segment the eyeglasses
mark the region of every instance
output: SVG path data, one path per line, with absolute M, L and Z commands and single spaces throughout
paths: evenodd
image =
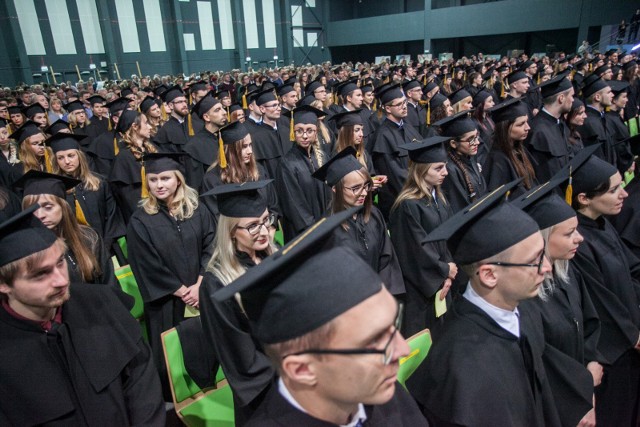
M 505 267 L 537 267 L 537 274 L 541 274 L 543 264 L 544 264 L 546 245 L 543 248 L 539 261 L 535 264 L 518 263 L 498 262 L 487 262 L 482 264 L 495 265 Z
M 350 190 L 353 194 L 355 196 L 359 195 L 360 194 L 364 191 L 370 192 L 373 186 L 373 185 L 372 181 L 367 181 L 366 183 L 358 185 L 351 187 L 345 187 L 346 190 Z
M 378 354 L 382 355 L 382 361 L 384 365 L 389 365 L 393 357 L 395 350 L 395 338 L 402 323 L 403 313 L 403 305 L 401 302 L 398 306 L 398 311 L 393 326 L 393 330 L 388 341 L 382 349 L 311 349 L 286 355 L 282 357 L 283 359 L 290 356 L 306 354 L 326 354 L 349 355 L 355 355 Z
M 398 103 L 394 104 L 390 104 L 387 106 L 392 107 L 397 107 L 401 108 L 406 107 L 408 103 L 407 99 L 404 99 L 404 100 Z
M 479 134 L 476 134 L 475 136 L 469 139 L 465 140 L 457 140 L 460 142 L 465 142 L 472 146 L 481 144 L 480 143 L 480 141 Z
M 275 108 L 273 109 L 281 108 L 281 104 L 277 103 L 278 104 L 264 105 L 265 108 Z
M 301 136 L 307 135 L 308 136 L 312 136 L 316 133 L 316 129 L 295 129 L 294 131 L 295 135 L 300 137 Z
M 270 214 L 264 221 L 252 223 L 246 226 L 236 226 L 237 229 L 241 229 L 246 230 L 252 237 L 258 234 L 263 226 L 268 230 L 271 226 L 275 224 L 277 218 L 277 214 Z

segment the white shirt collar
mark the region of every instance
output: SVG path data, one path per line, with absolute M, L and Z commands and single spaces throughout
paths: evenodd
M 286 387 L 282 379 L 283 378 L 278 378 L 278 390 L 284 399 L 294 407 L 300 411 L 304 413 L 309 414 L 294 398 Z M 358 411 L 353 417 L 351 422 L 345 425 L 340 426 L 342 427 L 355 427 L 359 421 L 363 423 L 366 421 L 367 417 L 364 406 L 361 402 L 358 406 Z
M 492 305 L 475 292 L 475 291 L 469 282 L 467 288 L 463 295 L 467 300 L 482 310 L 488 315 L 501 327 L 519 338 L 520 337 L 519 318 L 519 313 L 517 308 L 513 311 L 506 310 Z

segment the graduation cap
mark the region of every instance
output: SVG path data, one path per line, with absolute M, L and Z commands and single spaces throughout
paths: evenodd
M 290 111 L 283 113 L 287 117 L 291 118 L 290 127 L 290 140 L 293 141 L 295 140 L 294 129 L 295 124 L 308 124 L 317 125 L 318 118 L 326 116 L 326 113 L 309 105 L 302 105 L 297 107 Z
M 185 97 L 185 93 L 179 85 L 175 85 L 169 88 L 160 95 L 161 99 L 166 103 L 171 103 L 175 99 L 179 97 Z
M 423 90 L 424 93 L 428 93 L 437 88 L 439 86 L 433 81 L 429 81 L 425 86 Z
M 291 77 L 287 79 L 283 82 L 283 86 L 293 86 L 297 81 L 296 77 L 294 76 Z
M 267 201 L 260 190 L 273 181 L 272 179 L 239 183 L 234 183 L 217 186 L 210 190 L 201 194 L 201 197 L 212 195 L 216 196 L 218 205 L 219 213 L 227 217 L 237 218 L 260 217 L 267 209 Z
M 273 101 L 277 101 L 277 98 L 275 92 L 273 88 L 268 88 L 270 89 L 263 90 L 257 93 L 254 98 L 257 105 L 260 106 Z
M 254 89 L 254 90 L 247 92 L 246 97 L 248 103 L 251 103 L 255 101 L 256 95 L 257 95 L 261 92 L 260 89 Z
M 364 167 L 356 158 L 356 151 L 354 147 L 349 146 L 338 153 L 312 174 L 313 177 L 325 183 L 331 187 L 335 186 L 342 178 L 351 172 L 358 171 Z
M 454 105 L 463 100 L 471 97 L 471 94 L 463 88 L 460 88 L 449 95 L 448 98 L 450 101 L 452 105 Z
M 539 227 L 533 219 L 511 203 L 505 202 L 506 194 L 520 183 L 521 179 L 506 183 L 454 215 L 430 233 L 426 240 L 431 241 L 446 240 L 455 262 L 459 265 L 469 265 L 484 260 L 500 253 L 539 231 Z
M 82 102 L 78 100 L 75 100 L 64 105 L 63 108 L 69 113 L 77 111 L 85 111 L 84 106 Z
M 446 162 L 448 159 L 447 152 L 443 143 L 451 138 L 439 136 L 435 136 L 424 139 L 420 142 L 414 142 L 400 145 L 397 147 L 408 151 L 409 157 L 413 162 L 420 163 L 431 163 Z
M 103 97 L 99 95 L 93 95 L 87 99 L 92 106 L 95 104 L 100 104 L 102 105 L 106 103 L 106 99 Z
M 621 93 L 625 91 L 630 87 L 630 83 L 626 81 L 624 81 L 612 80 L 607 83 L 611 88 L 615 96 L 617 96 Z
M 70 177 L 42 172 L 38 170 L 30 170 L 12 184 L 14 188 L 22 191 L 23 197 L 29 195 L 39 195 L 44 194 L 53 195 L 65 199 L 66 192 L 81 183 L 81 181 Z
M 440 93 L 436 93 L 432 98 L 429 103 L 432 110 L 433 109 L 437 108 L 445 103 L 448 99 L 447 97 Z
M 126 133 L 131 127 L 135 121 L 139 113 L 137 111 L 129 110 L 124 110 L 120 116 L 116 127 L 116 131 L 122 133 Z
M 625 72 L 637 66 L 638 65 L 636 61 L 634 60 L 632 60 L 622 65 L 622 68 Z
M 204 114 L 209 112 L 214 106 L 220 103 L 219 99 L 214 97 L 210 91 L 208 94 L 203 97 L 194 105 L 193 110 L 202 120 Z
M 0 266 L 4 266 L 10 263 L 47 249 L 53 245 L 57 239 L 56 234 L 45 226 L 33 213 L 41 207 L 37 204 L 35 204 L 0 224 Z
M 489 110 L 492 118 L 495 123 L 506 121 L 513 121 L 519 117 L 528 115 L 528 110 L 526 105 L 518 98 L 513 98 L 496 105 Z
M 144 154 L 145 173 L 149 173 L 158 174 L 164 172 L 177 170 L 184 174 L 185 170 L 180 160 L 188 155 L 185 153 L 163 152 L 157 152 L 153 153 L 148 153 Z
M 7 107 L 9 114 L 9 115 L 13 115 L 22 114 L 22 108 L 19 106 L 11 106 Z
M 106 106 L 109 110 L 109 111 L 112 116 L 118 112 L 127 109 L 131 100 L 128 99 L 128 98 L 120 97 L 106 104 Z
M 380 100 L 383 105 L 387 104 L 396 99 L 404 97 L 404 94 L 399 83 L 395 83 L 397 84 L 392 84 L 388 85 L 377 92 L 377 96 Z
M 236 121 L 237 122 L 232 122 L 220 128 L 219 133 L 223 143 L 229 145 L 241 140 L 245 138 L 249 133 L 248 127 L 243 123 Z
M 487 90 L 483 88 L 474 95 L 472 99 L 472 105 L 475 109 L 476 108 L 485 102 L 488 98 L 493 96 L 492 93 Z
M 576 99 L 575 97 L 572 103 L 571 110 L 571 111 L 575 110 L 581 107 L 584 107 L 584 103 L 583 101 L 576 97 Z
M 321 81 L 315 80 L 306 85 L 305 88 L 305 93 L 312 94 L 318 89 L 325 86 L 320 82 Z
M 359 78 L 355 77 L 353 78 L 348 80 L 344 82 L 337 84 L 336 87 L 337 92 L 340 96 L 345 97 L 351 93 L 359 88 L 357 84 L 358 79 Z
M 492 76 L 495 69 L 495 66 L 492 66 L 488 68 L 482 76 L 483 80 L 489 80 Z
M 505 65 L 507 64 L 499 66 L 496 70 L 501 73 L 504 72 L 508 72 L 510 69 L 509 65 Z
M 272 90 L 276 89 L 276 85 L 272 82 L 270 81 L 266 81 L 261 85 L 260 90 L 263 91 Z
M 295 92 L 295 87 L 294 89 L 293 84 L 284 84 L 278 88 L 277 91 L 278 96 L 282 97 L 283 96 L 289 93 L 294 92 Z
M 208 82 L 204 81 L 203 79 L 192 84 L 189 88 L 189 92 L 192 94 L 198 91 L 203 90 L 208 90 L 209 86 Z
M 60 151 L 64 151 L 74 149 L 78 150 L 80 147 L 79 142 L 86 138 L 86 135 L 78 135 L 69 133 L 59 132 L 54 134 L 45 141 L 46 145 L 50 146 L 54 154 Z
M 121 97 L 126 97 L 134 94 L 131 88 L 130 87 L 126 87 L 121 89 L 120 94 Z
M 406 93 L 410 90 L 417 88 L 422 88 L 422 87 L 421 83 L 417 80 L 414 79 L 406 82 L 402 84 L 403 91 Z
M 232 113 L 236 111 L 241 111 L 244 109 L 238 104 L 232 104 L 229 108 L 229 113 Z
M 600 76 L 610 70 L 611 70 L 611 67 L 607 64 L 605 64 L 593 70 L 593 74 Z
M 158 105 L 158 102 L 154 97 L 148 96 L 144 98 L 140 104 L 140 110 L 141 112 L 146 114 L 153 105 Z
M 312 94 L 308 94 L 310 95 L 307 95 L 298 101 L 296 105 L 299 107 L 302 106 L 310 106 L 316 99 L 314 95 Z
M 518 70 L 516 70 L 507 75 L 506 79 L 509 85 L 517 81 L 524 79 L 528 79 L 528 78 L 527 74 L 522 71 Z
M 566 170 L 562 170 L 545 183 L 533 188 L 516 199 L 511 201 L 515 206 L 523 210 L 535 220 L 541 230 L 548 228 L 576 216 L 574 209 L 561 197 L 555 192 L 556 188 L 568 180 L 569 176 Z
M 531 66 L 535 64 L 533 61 L 529 60 L 528 60 L 521 63 L 518 68 L 520 71 L 524 71 L 530 67 Z
M 221 100 L 226 97 L 230 97 L 230 91 L 227 89 L 223 89 L 218 91 L 217 91 L 212 95 L 215 97 Z
M 472 119 L 470 114 L 471 110 L 463 111 L 442 119 L 432 124 L 441 128 L 442 136 L 450 137 L 447 140 L 458 137 L 468 132 L 475 131 L 477 128 L 476 124 Z
M 604 89 L 609 86 L 607 82 L 601 78 L 596 78 L 587 83 L 585 78 L 585 83 L 582 89 L 582 94 L 585 99 L 588 98 L 597 92 Z
M 30 119 L 32 118 L 37 114 L 41 113 L 45 113 L 47 111 L 37 102 L 33 104 L 28 106 L 23 107 L 21 111 L 26 117 Z
M 564 74 L 555 77 L 539 85 L 541 92 L 542 98 L 545 99 L 552 96 L 570 89 L 573 87 L 571 82 Z
M 20 143 L 32 136 L 42 133 L 39 127 L 40 125 L 32 121 L 28 120 L 19 128 L 10 135 L 9 136 L 10 139 L 13 139 Z
M 359 211 L 362 207 L 349 209 L 319 221 L 313 225 L 303 234 L 288 244 L 280 251 L 266 258 L 257 266 L 250 269 L 239 278 L 213 295 L 216 300 L 223 301 L 239 293 L 253 332 L 259 341 L 266 344 L 282 342 L 305 335 L 330 321 L 383 289 L 382 281 L 366 262 L 349 248 L 339 246 L 327 248 L 326 244 L 337 227 Z
M 335 114 L 329 118 L 330 121 L 334 121 L 336 123 L 336 127 L 339 129 L 345 126 L 349 125 L 353 126 L 358 125 L 363 125 L 363 121 L 362 117 L 359 113 L 363 110 L 361 109 L 350 111 L 346 111 L 339 113 Z
M 572 176 L 571 181 L 573 194 L 585 193 L 593 190 L 604 182 L 609 182 L 610 177 L 618 172 L 617 168 L 609 163 L 592 154 L 599 148 L 601 144 L 597 144 L 583 149 L 574 157 L 570 163 L 572 167 Z
M 166 85 L 162 84 L 153 89 L 154 96 L 161 97 L 162 94 L 168 90 L 168 88 Z

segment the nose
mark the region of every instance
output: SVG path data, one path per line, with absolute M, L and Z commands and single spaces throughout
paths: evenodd
M 543 258 L 543 263 L 542 268 L 540 274 L 545 274 L 551 272 L 552 268 L 551 264 L 547 255 L 546 254 Z
M 623 199 L 628 197 L 628 192 L 626 190 L 622 189 L 621 190 L 620 198 Z
M 35 216 L 41 221 L 43 221 L 46 217 L 46 215 L 43 208 L 38 208 L 34 213 Z
M 396 341 L 394 350 L 393 359 L 394 362 L 400 359 L 400 358 L 408 356 L 410 354 L 411 350 L 408 343 L 404 337 L 398 332 L 394 340 Z
M 55 275 L 51 284 L 55 287 L 63 287 L 68 285 L 69 281 L 67 265 L 65 261 L 61 267 L 56 267 L 54 273 Z

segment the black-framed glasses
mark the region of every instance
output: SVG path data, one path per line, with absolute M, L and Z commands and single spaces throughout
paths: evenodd
M 267 105 L 264 105 L 265 108 L 272 108 L 274 109 L 281 108 L 281 104 L 279 103 L 275 104 Z
M 277 214 L 270 214 L 264 221 L 252 223 L 246 226 L 236 226 L 236 228 L 246 230 L 251 236 L 255 236 L 259 233 L 262 226 L 263 226 L 268 230 L 271 226 L 275 224 L 277 218 Z
M 479 134 L 476 134 L 475 136 L 469 139 L 463 140 L 457 140 L 460 142 L 465 142 L 472 146 L 479 145 L 480 143 L 480 139 Z
M 408 101 L 409 100 L 405 99 L 404 100 L 395 104 L 390 104 L 387 106 L 392 107 L 402 108 L 407 106 L 408 105 Z
M 302 136 L 306 135 L 311 137 L 315 134 L 317 130 L 315 129 L 295 129 L 294 132 L 296 136 Z
M 544 263 L 545 254 L 546 250 L 546 243 L 542 251 L 539 261 L 535 264 L 519 263 L 512 263 L 496 261 L 497 262 L 487 262 L 482 264 L 495 265 L 505 267 L 537 267 L 537 274 L 541 274 L 542 267 Z
M 382 349 L 309 349 L 304 351 L 288 354 L 282 357 L 283 359 L 290 356 L 306 354 L 326 354 L 349 355 L 357 355 L 378 354 L 382 355 L 382 361 L 384 365 L 389 365 L 393 357 L 395 350 L 395 338 L 402 323 L 403 313 L 404 307 L 402 303 L 398 303 L 398 311 L 393 326 L 394 329 L 388 341 Z
M 350 190 L 354 196 L 358 196 L 360 194 L 364 191 L 370 192 L 373 186 L 373 182 L 371 181 L 370 181 L 365 182 L 365 183 L 351 187 L 344 187 L 346 190 Z

